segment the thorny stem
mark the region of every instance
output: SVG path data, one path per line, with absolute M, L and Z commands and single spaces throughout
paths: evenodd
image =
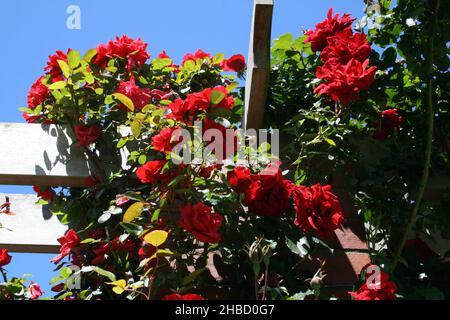
M 436 0 L 436 4 L 434 12 L 434 18 L 430 37 L 428 71 L 428 80 L 427 103 L 426 114 L 427 112 L 427 128 L 426 139 L 425 160 L 424 160 L 422 176 L 420 182 L 416 200 L 412 211 L 393 260 L 391 267 L 391 273 L 393 273 L 398 263 L 404 247 L 406 240 L 412 229 L 416 221 L 417 217 L 423 198 L 429 177 L 429 170 L 431 159 L 433 137 L 434 125 L 433 95 L 433 66 L 434 42 L 435 30 L 438 18 L 440 4 L 440 0 Z

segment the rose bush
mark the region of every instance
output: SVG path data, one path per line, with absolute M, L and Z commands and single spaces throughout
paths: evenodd
M 51 211 L 60 216 L 62 222 L 69 225 L 69 232 L 58 240 L 61 245 L 60 254 L 52 259 L 61 275 L 51 281 L 57 299 L 207 299 L 221 297 L 235 298 L 282 299 L 309 287 L 303 281 L 310 273 L 290 272 L 290 267 L 310 258 L 310 252 L 299 252 L 295 243 L 310 241 L 310 251 L 325 244 L 315 237 L 323 235 L 320 231 L 331 227 L 327 219 L 334 219 L 334 228 L 339 228 L 344 218 L 326 210 L 327 205 L 338 208 L 340 202 L 327 185 L 323 197 L 311 198 L 310 212 L 301 211 L 293 195 L 299 187 L 283 176 L 279 161 L 262 161 L 240 165 L 224 161 L 238 154 L 239 125 L 243 110 L 241 95 L 234 73 L 241 77 L 245 70 L 245 60 L 242 55 L 234 55 L 227 59 L 221 54 L 212 55 L 201 50 L 185 56 L 179 66 L 164 51 L 151 61 L 144 41 L 123 36 L 87 52 L 83 57 L 75 50 L 50 56 L 45 76 L 40 77 L 30 91 L 28 108 L 22 109 L 28 122 L 65 124 L 72 132 L 75 140 L 71 148 L 84 151 L 91 166 L 92 176 L 85 180 L 85 188 L 53 188 L 35 185 L 41 204 L 48 203 Z M 179 162 L 190 151 L 193 155 L 199 147 L 207 151 L 202 157 Z M 175 152 L 187 133 L 203 137 L 188 141 L 181 153 Z M 308 215 L 315 216 L 314 229 L 297 222 L 309 219 Z M 79 279 L 79 288 L 72 285 L 73 279 Z M 315 206 L 324 208 L 315 213 Z M 219 291 L 219 287 L 229 288 Z
M 440 206 L 423 201 L 423 193 L 412 201 L 420 165 L 415 161 L 419 148 L 431 144 L 418 133 L 429 125 L 430 109 L 422 110 L 431 100 L 436 102 L 438 141 L 448 146 L 448 128 L 445 85 L 436 81 L 445 77 L 448 62 L 442 53 L 442 34 L 436 36 L 434 30 L 446 25 L 439 15 L 439 0 L 426 2 L 436 19 L 432 23 L 420 12 L 415 30 L 403 29 L 401 19 L 416 8 L 412 1 L 402 1 L 393 9 L 389 1 L 369 2 L 366 17 L 353 29 L 354 19 L 347 14 L 341 16 L 330 10 L 326 19 L 297 39 L 288 34 L 274 40 L 270 90 L 265 122 L 267 128 L 280 128 L 283 140 L 282 158 L 242 164 L 222 160 L 237 158 L 243 92 L 233 72 L 242 77 L 246 69 L 243 55 L 234 55 L 227 59 L 221 54 L 212 55 L 201 50 L 185 56 L 179 66 L 164 51 L 151 60 L 144 41 L 123 36 L 88 51 L 83 55 L 72 49 L 50 56 L 43 75 L 33 84 L 28 96 L 28 107 L 21 109 L 27 122 L 62 124 L 66 126 L 75 139 L 70 151 L 83 151 L 88 158 L 92 174 L 84 188 L 35 186 L 41 204 L 49 204 L 50 210 L 69 226 L 67 234 L 58 240 L 61 244 L 60 254 L 52 259 L 61 274 L 51 281 L 57 299 L 142 299 L 191 300 L 221 298 L 289 299 L 328 298 L 332 296 L 323 283 L 323 260 L 315 270 L 301 267 L 314 262 L 316 250 L 331 250 L 327 243 L 345 222 L 347 215 L 334 191 L 334 183 L 341 180 L 368 226 L 366 230 L 372 262 L 383 267 L 377 290 L 370 289 L 362 276 L 360 288 L 350 292 L 347 298 L 377 300 L 407 296 L 408 288 L 414 288 L 412 296 L 447 294 L 449 286 L 438 284 L 436 275 L 449 264 L 439 256 L 431 256 L 435 274 L 422 264 L 405 271 L 409 252 L 403 254 L 404 240 L 413 225 L 418 233 L 443 220 Z M 434 46 L 438 51 L 429 55 L 431 72 L 424 74 L 403 42 L 422 31 L 436 38 Z M 448 149 L 432 159 L 434 168 L 448 172 Z M 199 149 L 208 151 L 203 157 L 182 161 Z M 433 281 L 424 283 L 417 280 L 425 268 Z M 377 21 L 364 33 L 364 22 L 371 19 Z M 417 203 L 425 203 L 417 221 Z M 186 133 L 203 139 L 185 140 Z M 250 145 L 243 149 L 248 156 L 254 151 Z M 32 285 L 30 299 L 39 293 Z M 371 43 L 388 49 L 373 50 Z M 430 156 L 423 159 L 427 169 L 430 164 Z M 186 142 L 180 154 L 180 141 Z M 427 52 L 417 40 L 420 51 Z M 410 217 L 402 213 L 414 210 Z

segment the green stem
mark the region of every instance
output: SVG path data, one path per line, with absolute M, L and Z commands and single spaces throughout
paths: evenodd
M 429 170 L 431 159 L 433 137 L 434 125 L 433 94 L 433 65 L 434 37 L 440 4 L 440 0 L 436 0 L 436 4 L 434 12 L 434 18 L 430 37 L 428 75 L 427 106 L 426 110 L 427 120 L 426 147 L 425 152 L 425 157 L 422 174 L 417 195 L 416 201 L 401 239 L 394 257 L 391 267 L 391 274 L 395 269 L 401 256 L 407 238 L 416 222 L 417 217 L 423 198 L 429 178 Z
M 4 281 L 5 283 L 8 282 L 6 275 L 6 271 L 5 273 L 4 269 L 0 268 L 1 273 Z

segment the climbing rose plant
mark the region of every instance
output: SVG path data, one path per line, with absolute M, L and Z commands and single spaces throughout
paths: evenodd
M 49 57 L 45 72 L 33 85 L 28 96 L 28 107 L 21 109 L 27 122 L 64 125 L 73 137 L 68 154 L 84 153 L 88 158 L 92 175 L 85 182 L 85 188 L 34 186 L 40 204 L 48 204 L 50 209 L 70 229 L 59 240 L 61 253 L 51 259 L 61 274 L 51 281 L 56 299 L 162 299 L 166 300 L 228 298 L 284 299 L 311 286 L 305 280 L 321 270 L 303 272 L 295 267 L 308 258 L 315 247 L 327 247 L 323 240 L 331 236 L 345 222 L 345 215 L 330 185 L 299 186 L 284 177 L 279 160 L 252 162 L 241 164 L 223 162 L 236 156 L 239 123 L 244 111 L 235 74 L 241 78 L 245 71 L 245 58 L 241 55 L 234 55 L 227 59 L 221 54 L 212 55 L 201 50 L 185 56 L 179 66 L 164 51 L 151 61 L 146 42 L 123 36 L 86 52 L 83 57 L 75 50 L 60 51 Z M 184 136 L 177 134 L 182 129 L 194 134 L 199 132 L 203 139 L 188 143 L 188 149 L 194 150 L 200 146 L 207 147 L 217 139 L 223 142 L 200 161 L 181 162 L 175 150 Z M 212 131 L 222 135 L 208 140 L 207 134 Z M 231 133 L 231 143 L 227 143 L 227 133 Z M 317 287 L 313 294 L 321 295 Z
M 444 299 L 450 296 L 450 283 L 445 275 L 449 265 L 448 247 L 442 239 L 448 240 L 450 221 L 448 217 L 450 169 L 449 156 L 448 70 L 450 65 L 448 54 L 448 3 L 440 0 L 414 1 L 366 0 L 365 16 L 359 21 L 346 14 L 337 14 L 330 10 L 325 20 L 317 24 L 315 28 L 296 38 L 291 34 L 285 34 L 275 40 L 272 48 L 272 69 L 264 125 L 279 129 L 284 139 L 281 148 L 282 160 L 294 174 L 293 183 L 313 189 L 316 183 L 333 185 L 334 189 L 341 188 L 347 207 L 354 209 L 354 218 L 363 221 L 371 262 L 382 268 L 378 290 L 371 289 L 363 272 L 351 295 L 353 299 Z M 336 207 L 330 202 L 327 206 L 318 205 L 314 213 L 326 210 L 330 218 L 327 224 L 332 226 L 340 218 L 330 219 Z M 309 211 L 304 199 L 306 192 L 297 193 L 296 202 L 302 211 Z M 297 218 L 297 222 L 304 225 L 315 221 L 315 215 L 306 220 Z M 310 224 L 318 232 L 323 229 Z
M 380 46 L 379 30 L 370 29 L 368 37 L 361 28 L 353 29 L 354 19 L 347 14 L 339 15 L 330 10 L 325 20 L 296 40 L 289 34 L 276 40 L 272 49 L 272 72 L 268 106 L 265 120 L 267 127 L 276 128 L 292 137 L 282 151 L 282 158 L 267 162 L 232 164 L 221 161 L 236 155 L 236 137 L 243 111 L 243 92 L 235 78 L 245 74 L 245 60 L 242 55 L 234 55 L 227 59 L 221 54 L 212 55 L 201 50 L 185 56 L 179 66 L 164 51 L 152 60 L 143 40 L 121 36 L 86 52 L 83 57 L 75 50 L 60 51 L 49 57 L 45 72 L 31 87 L 28 97 L 28 107 L 20 109 L 28 122 L 65 125 L 74 142 L 68 147 L 69 155 L 83 153 L 88 158 L 92 176 L 86 179 L 85 188 L 34 186 L 41 203 L 47 205 L 70 230 L 58 240 L 61 245 L 60 254 L 51 259 L 61 274 L 51 281 L 56 299 L 141 299 L 192 300 L 222 298 L 284 299 L 329 298 L 333 295 L 323 283 L 326 261 L 314 261 L 316 251 L 329 250 L 335 231 L 346 223 L 347 214 L 334 190 L 335 177 L 329 174 L 337 169 L 355 170 L 347 165 L 358 161 L 350 157 L 371 139 L 380 142 L 398 137 L 405 129 L 406 110 L 387 92 L 380 100 L 376 95 L 386 87 L 382 80 L 392 63 L 383 62 L 371 47 L 371 40 Z M 233 142 L 209 151 L 215 161 L 180 162 L 180 156 L 175 152 L 182 136 L 176 134 L 182 130 L 206 137 L 211 129 L 222 134 L 220 140 L 230 131 Z M 371 253 L 372 262 L 384 267 L 375 289 L 362 279 L 360 288 L 355 287 L 346 297 L 356 299 L 393 299 L 407 287 L 403 279 L 399 287 L 388 272 L 395 270 L 396 256 L 391 269 L 385 248 Z M 373 229 L 379 208 L 370 190 L 358 190 L 359 183 L 352 182 L 347 188 Z M 383 232 L 383 225 L 379 222 L 368 236 L 371 250 Z M 204 138 L 187 144 L 190 151 L 207 146 L 213 141 Z M 383 1 L 378 10 L 389 17 L 390 1 Z M 407 74 L 407 81 L 417 81 L 412 74 Z M 400 3 L 396 13 L 406 8 Z M 374 14 L 369 10 L 367 20 Z

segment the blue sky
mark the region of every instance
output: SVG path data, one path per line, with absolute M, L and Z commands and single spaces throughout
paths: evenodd
M 149 52 L 154 56 L 164 49 L 178 64 L 186 52 L 194 52 L 199 48 L 212 53 L 222 52 L 229 56 L 236 53 L 247 54 L 252 13 L 253 0 L 106 0 L 15 0 L 1 2 L 0 31 L 2 42 L 0 53 L 2 68 L 0 75 L 0 122 L 24 122 L 17 108 L 26 105 L 26 98 L 30 85 L 41 75 L 48 56 L 59 49 L 65 51 L 69 48 L 83 52 L 118 35 L 126 34 L 131 37 L 140 37 L 149 44 Z M 333 7 L 336 12 L 342 13 L 346 12 L 360 18 L 363 14 L 364 2 L 360 0 L 275 0 L 272 39 L 289 31 L 297 37 L 305 29 L 313 28 L 316 23 L 324 19 L 329 8 Z M 51 295 L 48 281 L 57 274 L 52 272 L 51 255 L 45 254 L 13 254 L 12 264 L 7 267 L 10 276 L 19 276 L 26 273 L 33 273 L 33 280 L 39 283 L 47 294 Z M 70 30 L 66 27 L 67 7 L 73 4 L 81 8 L 81 30 Z M 7 186 L 0 186 L 0 193 L 31 193 L 31 187 Z

